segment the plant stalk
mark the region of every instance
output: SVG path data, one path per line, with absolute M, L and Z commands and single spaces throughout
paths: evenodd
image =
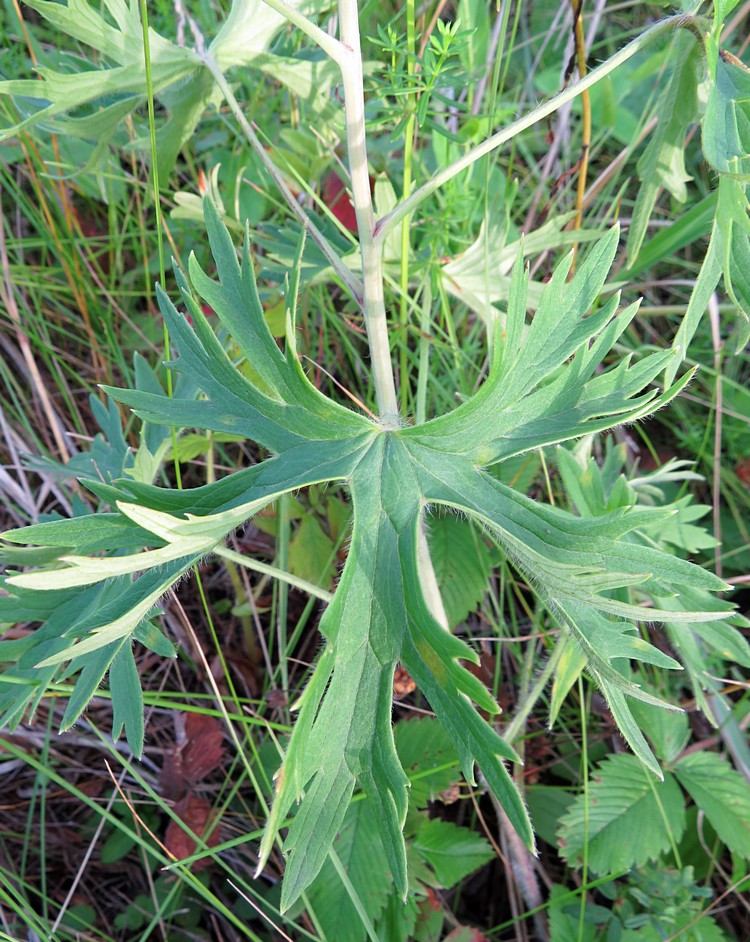
M 363 277 L 363 311 L 370 350 L 372 370 L 379 413 L 384 426 L 395 428 L 399 426 L 399 411 L 391 358 L 384 298 L 382 259 L 382 245 L 374 239 L 374 217 L 366 146 L 363 71 L 358 17 L 359 13 L 356 0 L 339 0 L 340 34 L 343 48 L 340 61 L 344 93 L 347 146 L 353 199 L 361 250 Z
M 341 260 L 340 256 L 314 224 L 289 188 L 279 170 L 267 152 L 242 110 L 224 74 L 211 56 L 207 54 L 202 61 L 209 69 L 248 141 L 278 188 L 290 209 L 322 252 L 340 279 L 357 302 L 362 303 L 363 288 L 359 281 Z

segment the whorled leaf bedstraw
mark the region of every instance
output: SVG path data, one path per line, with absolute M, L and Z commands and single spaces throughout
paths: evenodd
M 660 392 L 653 382 L 673 363 L 673 351 L 654 352 L 633 363 L 629 356 L 603 368 L 605 358 L 636 312 L 637 303 L 619 311 L 617 296 L 594 309 L 618 247 L 615 227 L 594 246 L 569 282 L 570 256 L 557 266 L 531 322 L 526 324 L 527 275 L 519 261 L 514 270 L 506 321 L 495 330 L 491 373 L 476 395 L 448 414 L 416 426 L 387 428 L 332 401 L 313 387 L 296 356 L 294 330 L 296 279 L 287 296 L 289 312 L 285 351 L 280 350 L 264 322 L 246 238 L 241 261 L 213 203 L 205 201 L 205 219 L 219 281 L 211 280 L 191 256 L 188 276 L 176 271 L 189 321 L 160 290 L 159 302 L 179 357 L 168 365 L 203 390 L 203 398 L 168 398 L 153 391 L 107 390 L 147 422 L 245 435 L 267 449 L 272 457 L 212 484 L 190 490 L 172 490 L 128 480 L 85 483 L 112 511 L 7 532 L 5 541 L 50 547 L 44 568 L 6 577 L 0 611 L 42 625 L 23 639 L 0 642 L 0 661 L 12 664 L 0 678 L 1 721 L 15 726 L 53 683 L 67 679 L 75 684 L 61 726 L 74 724 L 108 670 L 116 734 L 123 726 L 136 754 L 143 747 L 142 702 L 132 647 L 133 638 L 168 654 L 169 642 L 147 626 L 160 597 L 231 531 L 281 495 L 312 484 L 334 482 L 348 488 L 354 509 L 351 543 L 339 586 L 319 625 L 325 644 L 299 706 L 299 714 L 277 782 L 277 792 L 261 850 L 261 868 L 280 828 L 288 827 L 282 907 L 289 908 L 321 868 L 356 787 L 363 791 L 375 809 L 396 888 L 405 896 L 408 882 L 402 829 L 407 809 L 407 779 L 395 751 L 391 722 L 393 671 L 403 663 L 454 740 L 467 779 L 473 780 L 475 762 L 529 848 L 534 842 L 525 806 L 504 764 L 516 760 L 515 751 L 475 709 L 499 712 L 491 694 L 460 662 L 478 660 L 474 650 L 439 624 L 423 587 L 426 569 L 422 519 L 431 507 L 451 508 L 477 521 L 546 602 L 561 627 L 577 641 L 630 747 L 658 775 L 658 766 L 629 710 L 627 696 L 651 699 L 617 667 L 631 659 L 673 669 L 680 665 L 644 639 L 634 625 L 642 620 L 707 621 L 724 613 L 647 610 L 637 603 L 671 596 L 688 586 L 721 591 L 723 581 L 686 561 L 623 539 L 630 531 L 668 516 L 670 510 L 629 507 L 588 519 L 542 505 L 498 482 L 487 469 L 512 456 L 643 417 L 676 396 L 689 376 Z M 252 380 L 236 368 L 204 316 L 192 289 L 211 306 L 252 370 Z

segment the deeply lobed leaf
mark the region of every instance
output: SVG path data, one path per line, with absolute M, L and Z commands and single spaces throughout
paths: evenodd
M 668 554 L 628 542 L 628 533 L 664 519 L 664 510 L 624 506 L 587 519 L 541 505 L 493 479 L 484 468 L 526 449 L 560 441 L 645 414 L 680 391 L 680 382 L 661 392 L 651 385 L 667 361 L 661 353 L 598 372 L 608 351 L 634 315 L 634 305 L 618 314 L 616 298 L 589 315 L 602 289 L 618 243 L 615 229 L 596 244 L 569 283 L 570 258 L 559 266 L 543 293 L 535 318 L 526 326 L 526 275 L 520 262 L 513 272 L 505 339 L 497 331 L 491 374 L 477 395 L 452 413 L 418 427 L 389 430 L 325 398 L 310 384 L 296 356 L 291 328 L 282 353 L 264 324 L 247 247 L 239 262 L 216 209 L 207 201 L 206 222 L 218 277 L 215 281 L 191 262 L 192 283 L 236 340 L 253 380 L 238 371 L 207 322 L 183 274 L 177 276 L 193 325 L 161 294 L 160 303 L 179 356 L 168 366 L 204 390 L 205 399 L 169 399 L 155 389 L 111 392 L 151 423 L 185 425 L 246 435 L 266 446 L 274 456 L 227 478 L 195 490 L 174 491 L 131 480 L 87 484 L 111 509 L 111 513 L 11 531 L 9 542 L 49 543 L 56 567 L 9 577 L 0 607 L 43 626 L 22 642 L 0 642 L 0 659 L 16 664 L 0 677 L 2 720 L 14 724 L 57 677 L 77 677 L 63 723 L 73 723 L 109 668 L 116 716 L 136 750 L 141 748 L 130 641 L 142 631 L 160 597 L 194 564 L 253 513 L 280 495 L 311 484 L 335 481 L 348 487 L 354 509 L 351 542 L 340 584 L 319 625 L 326 643 L 304 694 L 277 784 L 277 793 L 261 849 L 261 867 L 280 829 L 288 826 L 282 907 L 289 907 L 319 873 L 357 787 L 363 790 L 374 812 L 393 883 L 402 896 L 408 889 L 403 831 L 409 783 L 396 753 L 391 725 L 392 677 L 399 661 L 410 672 L 451 737 L 465 776 L 473 781 L 475 761 L 526 845 L 533 847 L 530 819 L 505 763 L 517 761 L 516 752 L 477 711 L 499 712 L 491 693 L 460 662 L 478 660 L 472 648 L 447 631 L 434 616 L 423 589 L 423 518 L 432 504 L 472 516 L 534 586 L 583 654 L 632 747 L 655 771 L 659 770 L 627 705 L 627 695 L 650 699 L 620 669 L 627 660 L 679 666 L 638 634 L 634 625 L 645 617 L 640 601 L 673 596 L 686 586 L 713 592 L 725 586 L 718 578 Z M 648 609 L 648 618 L 708 622 L 726 614 L 710 608 L 704 612 Z

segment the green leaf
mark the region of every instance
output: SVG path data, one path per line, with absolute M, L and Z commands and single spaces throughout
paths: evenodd
M 526 791 L 529 809 L 536 834 L 553 848 L 556 844 L 556 833 L 560 820 L 575 799 L 574 795 L 569 789 L 558 786 L 530 785 Z
M 110 665 L 109 672 L 109 683 L 113 706 L 113 717 L 112 732 L 113 738 L 117 739 L 124 727 L 127 740 L 137 757 L 141 757 L 144 736 L 143 699 L 140 678 L 135 662 L 131 645 L 125 642 L 120 648 Z
M 730 850 L 744 858 L 750 857 L 750 784 L 723 759 L 715 753 L 697 752 L 683 757 L 674 767 L 675 776 L 699 808 L 705 815 L 720 838 Z
M 205 202 L 206 227 L 218 277 L 210 279 L 191 258 L 192 285 L 220 318 L 222 341 L 210 327 L 183 272 L 175 271 L 190 321 L 160 291 L 159 302 L 178 355 L 168 366 L 180 376 L 172 399 L 146 378 L 136 390 L 110 391 L 154 426 L 207 429 L 256 441 L 273 453 L 268 459 L 204 487 L 172 491 L 137 479 L 86 482 L 113 513 L 12 533 L 13 542 L 45 540 L 74 551 L 39 571 L 9 576 L 0 611 L 41 624 L 31 635 L 0 643 L 0 658 L 11 666 L 0 676 L 0 708 L 4 720 L 17 725 L 27 707 L 33 710 L 55 679 L 74 678 L 74 690 L 62 723 L 74 723 L 112 663 L 116 719 L 140 746 L 139 704 L 124 701 L 132 692 L 134 665 L 122 651 L 144 633 L 160 597 L 231 532 L 280 495 L 331 481 L 347 488 L 354 516 L 349 550 L 339 585 L 319 624 L 325 643 L 300 702 L 259 855 L 262 868 L 280 829 L 287 828 L 281 908 L 288 909 L 318 876 L 345 821 L 356 788 L 364 794 L 374 818 L 395 896 L 405 897 L 409 888 L 403 832 L 409 780 L 396 749 L 391 721 L 393 672 L 399 662 L 411 674 L 450 739 L 458 764 L 471 783 L 477 765 L 523 841 L 534 849 L 528 813 L 506 763 L 519 761 L 516 752 L 477 711 L 499 712 L 492 695 L 463 663 L 478 660 L 477 652 L 436 619 L 424 560 L 426 508 L 450 509 L 478 523 L 547 604 L 555 619 L 570 633 L 632 748 L 658 773 L 658 766 L 628 706 L 628 696 L 655 702 L 624 670 L 630 659 L 665 668 L 680 666 L 638 632 L 641 619 L 707 623 L 728 616 L 724 605 L 670 605 L 670 600 L 726 589 L 722 580 L 685 561 L 634 541 L 637 529 L 668 519 L 672 509 L 632 507 L 633 489 L 618 483 L 614 461 L 602 479 L 603 511 L 590 519 L 541 505 L 492 477 L 484 468 L 534 448 L 554 444 L 645 415 L 677 394 L 689 377 L 660 390 L 655 381 L 672 359 L 670 351 L 607 367 L 604 362 L 637 309 L 617 310 L 617 296 L 598 304 L 618 242 L 615 229 L 596 243 L 569 282 L 570 257 L 561 263 L 543 289 L 536 316 L 526 324 L 528 277 L 519 261 L 512 271 L 504 336 L 496 329 L 490 378 L 474 397 L 447 415 L 414 427 L 388 428 L 327 399 L 310 383 L 296 354 L 291 316 L 283 351 L 271 335 L 258 299 L 247 239 L 239 258 L 215 207 Z M 433 822 L 419 839 L 444 883 L 457 878 L 460 866 L 443 847 L 446 828 Z M 675 783 L 657 786 L 633 757 L 624 757 L 632 781 L 644 782 L 668 800 Z M 232 334 L 240 364 L 227 356 L 223 332 Z M 292 310 L 298 285 L 294 276 L 287 301 Z M 487 854 L 474 843 L 471 861 Z
M 588 845 L 588 867 L 596 874 L 614 873 L 642 865 L 668 851 L 673 843 L 679 843 L 685 824 L 685 809 L 680 791 L 671 775 L 667 775 L 663 782 L 657 782 L 635 757 L 623 754 L 610 757 L 600 764 L 589 788 L 588 795 L 580 795 L 562 819 L 559 834 L 559 848 L 563 858 L 577 866 L 581 865 L 584 845 Z
M 659 759 L 668 764 L 672 763 L 683 750 L 690 736 L 690 729 L 687 715 L 682 712 L 667 711 L 646 703 L 636 701 L 631 704 L 631 710 L 639 726 L 646 734 L 650 740 Z
M 414 843 L 414 849 L 433 869 L 439 885 L 445 888 L 451 888 L 479 867 L 482 866 L 494 857 L 494 851 L 487 840 L 472 830 L 438 819 L 433 819 L 424 823 L 417 833 Z
M 704 550 L 710 549 L 718 545 L 714 537 L 703 527 L 693 525 L 693 521 L 701 520 L 712 510 L 709 506 L 693 503 L 693 497 L 689 495 L 674 502 L 671 506 L 675 512 L 672 516 L 657 525 L 642 528 L 657 540 L 669 543 L 685 551 L 686 555 L 694 555 Z
M 722 658 L 731 663 L 735 663 L 746 668 L 750 668 L 750 644 L 739 630 L 726 622 L 694 623 L 692 630 L 705 644 Z
M 566 282 L 573 256 L 568 256 L 557 268 L 544 290 L 531 326 L 524 328 L 527 282 L 520 257 L 515 266 L 504 336 L 499 321 L 495 328 L 493 363 L 489 378 L 474 397 L 449 414 L 403 431 L 403 437 L 453 455 L 461 454 L 483 467 L 530 449 L 567 440 L 641 417 L 678 394 L 688 377 L 660 394 L 655 388 L 644 391 L 674 357 L 669 351 L 652 354 L 633 366 L 627 357 L 609 371 L 596 372 L 604 357 L 637 312 L 637 303 L 616 314 L 618 300 L 616 296 L 595 313 L 585 317 L 602 290 L 617 247 L 619 232 L 616 226 L 594 245 L 570 282 Z
M 414 896 L 410 896 L 404 904 L 395 894 L 390 894 L 383 914 L 375 927 L 378 938 L 386 939 L 390 942 L 408 942 L 412 937 L 419 912 L 418 903 Z
M 308 513 L 302 519 L 296 529 L 289 545 L 289 571 L 315 585 L 330 588 L 335 574 L 333 542 L 324 532 L 314 514 Z
M 638 163 L 637 169 L 641 181 L 628 234 L 627 253 L 629 264 L 633 265 L 638 257 L 660 189 L 666 188 L 678 202 L 684 203 L 687 198 L 686 184 L 692 179 L 685 169 L 685 137 L 698 112 L 698 69 L 703 63 L 703 50 L 692 34 L 675 37 L 676 49 L 670 57 L 677 60 L 672 76 L 663 93 L 658 96 L 657 124 L 650 141 Z
M 550 938 L 556 942 L 594 942 L 597 934 L 597 927 L 592 922 L 585 920 L 581 921 L 580 902 L 577 898 L 573 898 L 567 888 L 557 885 L 553 885 L 550 892 L 548 914 Z
M 447 262 L 440 271 L 440 276 L 447 291 L 482 317 L 489 326 L 497 315 L 496 303 L 504 307 L 511 291 L 511 273 L 517 257 L 529 258 L 547 251 L 569 247 L 579 240 L 585 242 L 595 240 L 598 235 L 595 231 L 579 229 L 574 232 L 564 229 L 574 214 L 562 214 L 556 216 L 515 242 L 507 242 L 501 225 L 483 225 L 474 243 L 459 256 Z M 529 288 L 529 303 L 537 304 L 544 288 L 540 282 L 532 282 Z
M 486 591 L 492 568 L 492 561 L 489 550 L 470 523 L 454 517 L 442 515 L 434 517 L 429 521 L 428 538 L 430 554 L 449 624 L 453 627 L 463 621 L 478 605 Z
M 717 23 L 719 24 L 723 23 L 734 8 L 739 4 L 740 0 L 714 0 L 715 14 Z
M 66 4 L 39 0 L 27 0 L 27 5 L 43 16 L 60 36 L 66 35 L 94 50 L 97 67 L 81 68 L 78 72 L 64 73 L 43 65 L 38 68 L 40 79 L 13 79 L 0 82 L 0 95 L 10 95 L 27 117 L 0 132 L 0 138 L 12 137 L 27 127 L 40 126 L 59 135 L 85 139 L 95 145 L 88 167 L 100 167 L 111 143 L 125 146 L 128 140 L 119 132 L 128 116 L 135 116 L 146 100 L 147 89 L 141 23 L 137 5 L 123 0 L 105 0 L 101 10 L 84 0 L 67 0 Z M 279 58 L 265 52 L 274 34 L 285 21 L 283 17 L 258 0 L 234 0 L 228 16 L 206 51 L 168 40 L 149 28 L 152 90 L 169 117 L 157 129 L 157 149 L 160 175 L 166 180 L 184 143 L 189 139 L 209 104 L 220 105 L 221 96 L 205 63 L 206 55 L 212 56 L 223 71 L 234 66 L 252 66 L 272 74 L 275 80 L 287 84 L 296 94 L 322 103 L 335 73 L 331 63 Z M 145 134 L 134 146 L 147 148 L 148 140 Z
M 458 780 L 459 772 L 457 753 L 444 727 L 435 719 L 426 717 L 398 722 L 394 730 L 396 747 L 399 759 L 410 782 L 410 806 L 416 808 L 425 807 Z
M 710 87 L 702 129 L 703 152 L 706 159 L 718 173 L 746 179 L 750 178 L 750 70 L 738 59 L 722 49 L 716 58 L 715 71 Z
M 380 917 L 392 892 L 392 877 L 379 835 L 377 818 L 367 799 L 352 803 L 345 815 L 334 844 L 336 853 L 371 923 Z M 352 900 L 330 859 L 324 863 L 319 875 L 308 888 L 307 897 L 326 938 L 343 942 L 359 942 L 366 938 L 366 932 Z
M 577 681 L 586 665 L 587 658 L 585 652 L 571 635 L 563 635 L 557 643 L 562 649 L 555 666 L 549 712 L 549 727 L 552 728 L 558 716 L 563 703 L 569 692 Z
M 618 283 L 630 282 L 645 270 L 677 253 L 688 245 L 692 245 L 702 240 L 710 229 L 715 216 L 718 194 L 715 190 L 693 205 L 672 222 L 665 220 L 666 225 L 661 228 L 642 245 L 636 259 L 629 259 L 628 267 L 618 274 Z

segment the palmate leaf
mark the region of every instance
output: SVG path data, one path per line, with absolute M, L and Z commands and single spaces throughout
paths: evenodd
M 396 752 L 391 724 L 393 671 L 399 661 L 414 678 L 450 737 L 463 773 L 472 782 L 476 762 L 527 846 L 534 847 L 528 813 L 504 763 L 516 761 L 516 753 L 476 711 L 499 712 L 491 694 L 461 662 L 478 660 L 476 652 L 438 623 L 423 589 L 424 519 L 432 505 L 472 517 L 539 593 L 585 658 L 589 672 L 601 684 L 628 741 L 642 760 L 659 771 L 627 705 L 629 696 L 651 699 L 628 679 L 620 667 L 632 658 L 663 667 L 679 666 L 640 636 L 634 626 L 644 618 L 643 602 L 671 598 L 686 585 L 713 592 L 725 586 L 719 579 L 680 559 L 627 541 L 629 532 L 665 519 L 665 510 L 625 506 L 588 520 L 539 504 L 497 481 L 484 469 L 521 452 L 639 418 L 677 394 L 685 379 L 661 391 L 651 385 L 672 354 L 655 353 L 603 369 L 602 362 L 636 311 L 634 305 L 618 314 L 616 297 L 594 310 L 618 245 L 616 229 L 596 243 L 569 282 L 570 257 L 562 262 L 542 292 L 534 320 L 526 322 L 527 275 L 519 262 L 512 273 L 505 333 L 495 331 L 492 371 L 477 395 L 450 414 L 416 427 L 386 428 L 325 398 L 310 384 L 296 356 L 291 311 L 284 353 L 277 347 L 263 319 L 247 247 L 239 260 L 214 206 L 207 201 L 204 214 L 219 279 L 214 282 L 191 260 L 192 285 L 212 307 L 252 369 L 248 380 L 232 363 L 202 314 L 184 275 L 177 275 L 192 324 L 160 293 L 159 302 L 178 352 L 170 368 L 201 386 L 204 399 L 169 399 L 156 391 L 109 391 L 149 422 L 203 428 L 251 437 L 273 452 L 271 458 L 208 486 L 178 492 L 130 480 L 87 483 L 112 512 L 9 532 L 6 541 L 59 547 L 57 567 L 9 576 L 0 609 L 43 624 L 33 636 L 0 644 L 0 658 L 13 665 L 0 678 L 0 702 L 5 720 L 16 724 L 56 677 L 75 680 L 70 723 L 110 664 L 112 696 L 120 699 L 132 686 L 132 666 L 123 652 L 164 591 L 233 529 L 277 496 L 317 482 L 338 481 L 349 490 L 354 511 L 350 547 L 339 586 L 319 625 L 326 642 L 297 708 L 299 713 L 277 781 L 276 796 L 261 848 L 261 868 L 280 829 L 288 827 L 282 907 L 289 908 L 319 873 L 357 788 L 367 795 L 394 885 L 403 897 L 408 889 L 403 831 L 409 782 Z M 727 614 L 709 607 L 708 612 L 646 610 L 650 620 L 710 622 Z M 122 702 L 115 704 L 116 720 L 139 745 L 135 719 Z
M 79 58 L 67 60 L 74 71 L 66 72 L 43 65 L 38 68 L 39 79 L 10 79 L 0 82 L 0 94 L 12 97 L 23 116 L 16 124 L 0 131 L 0 140 L 26 128 L 39 125 L 58 134 L 86 140 L 95 145 L 89 165 L 99 164 L 124 120 L 145 104 L 147 91 L 142 32 L 138 0 L 104 0 L 104 10 L 86 0 L 68 0 L 63 4 L 46 0 L 25 0 L 26 4 L 46 19 L 55 29 L 94 50 L 100 66 L 81 69 Z M 271 38 L 286 20 L 260 0 L 235 0 L 217 35 L 204 50 L 171 41 L 149 28 L 151 71 L 154 93 L 170 117 L 157 128 L 159 172 L 167 177 L 184 143 L 189 139 L 209 104 L 218 105 L 222 98 L 204 61 L 209 55 L 223 71 L 238 65 L 253 66 L 290 87 L 297 95 L 322 107 L 335 71 L 329 62 L 295 60 L 267 53 Z M 148 147 L 148 141 L 135 141 L 136 146 Z M 299 0 L 291 0 L 291 6 L 299 6 Z

